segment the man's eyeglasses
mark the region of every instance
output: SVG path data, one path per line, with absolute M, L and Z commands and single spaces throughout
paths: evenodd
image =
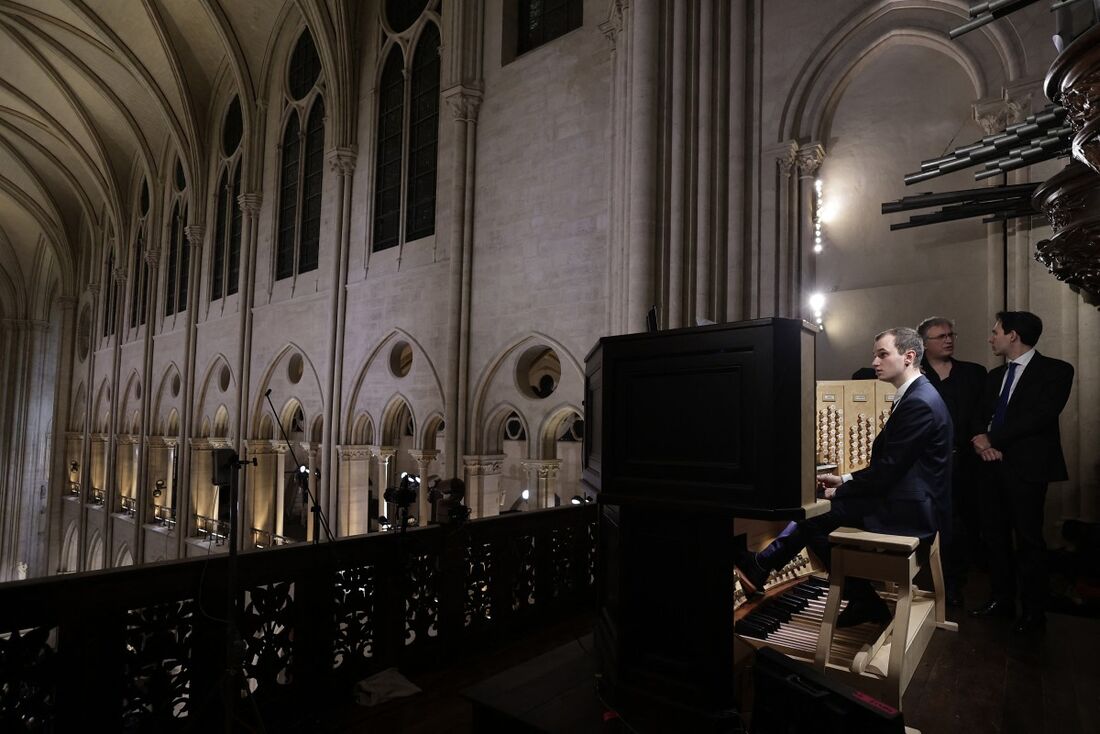
M 936 336 L 932 336 L 926 337 L 926 340 L 931 341 L 941 341 L 949 338 L 955 340 L 958 334 L 954 332 L 949 332 L 944 334 Z

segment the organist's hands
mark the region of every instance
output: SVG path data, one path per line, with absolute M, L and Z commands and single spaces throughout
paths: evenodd
M 824 499 L 832 499 L 836 492 L 836 490 L 843 482 L 843 478 L 835 474 L 822 474 L 817 477 L 818 488 L 823 490 Z

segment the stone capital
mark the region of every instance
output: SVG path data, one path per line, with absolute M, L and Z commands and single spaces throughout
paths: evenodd
M 124 269 L 120 267 L 115 267 L 112 272 L 112 276 L 113 282 L 117 285 L 121 285 L 125 284 L 127 277 L 126 273 Z
M 93 281 L 93 282 L 88 283 L 87 288 L 88 291 L 93 297 L 98 295 L 101 291 L 101 285 L 97 282 Z
M 426 464 L 438 458 L 440 452 L 437 450 L 410 450 L 409 453 L 413 460 L 419 464 Z
M 357 158 L 357 148 L 354 146 L 343 147 L 335 148 L 328 153 L 327 158 L 329 164 L 334 172 L 347 176 L 353 175 L 355 169 Z
M 358 445 L 342 445 L 337 447 L 337 452 L 340 460 L 345 461 L 369 459 L 373 457 L 373 452 L 370 446 Z
M 498 455 L 468 455 L 462 457 L 465 473 L 469 476 L 482 476 L 500 474 L 502 470 L 503 463 L 507 457 L 504 454 Z
M 382 462 L 389 462 L 395 455 L 397 450 L 396 447 L 386 446 L 372 446 L 373 452 Z
M 144 253 L 144 258 L 146 263 L 150 268 L 155 269 L 159 261 L 160 251 L 159 247 L 147 247 Z
M 798 154 L 798 144 L 792 141 L 787 141 L 776 145 L 771 146 L 763 152 L 766 157 L 773 156 L 784 176 L 789 176 L 795 165 Z
M 258 192 L 241 193 L 237 198 L 238 205 L 243 213 L 255 216 L 259 213 L 262 204 L 263 194 Z
M 75 309 L 79 302 L 78 298 L 71 296 L 57 296 L 56 301 L 57 305 L 63 310 Z
M 558 459 L 552 459 L 548 460 L 524 460 L 520 462 L 526 471 L 537 473 L 538 477 L 543 479 L 548 478 L 552 478 L 556 476 L 562 462 Z
M 1022 89 L 1010 94 L 1009 89 L 1002 89 L 1001 96 L 997 98 L 977 101 L 973 105 L 973 117 L 986 135 L 991 135 L 1001 132 L 1010 125 L 1021 121 L 1027 115 L 1031 105 L 1031 92 Z
M 825 158 L 825 151 L 823 146 L 819 143 L 810 143 L 800 147 L 797 153 L 797 163 L 801 178 L 814 178 Z
M 451 111 L 453 120 L 458 121 L 476 123 L 483 95 L 482 90 L 472 87 L 468 87 L 460 84 L 443 91 L 441 95 Z
M 196 249 L 201 248 L 205 229 L 203 225 L 197 225 L 194 224 L 185 226 L 185 233 L 189 244 Z

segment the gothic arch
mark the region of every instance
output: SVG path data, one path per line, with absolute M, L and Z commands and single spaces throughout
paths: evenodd
M 353 445 L 368 445 L 373 443 L 375 439 L 375 434 L 374 423 L 371 417 L 367 412 L 363 411 L 357 415 L 352 425 L 349 436 L 350 440 L 349 443 Z
M 256 437 L 259 433 L 260 420 L 266 411 L 267 404 L 265 394 L 268 388 L 272 389 L 274 398 L 286 401 L 293 398 L 298 400 L 306 417 L 323 414 L 324 407 L 321 383 L 316 369 L 306 351 L 293 342 L 288 342 L 276 355 L 263 373 L 256 387 L 255 397 L 253 401 L 251 434 Z M 287 368 L 294 355 L 299 355 L 302 360 L 302 374 L 296 383 L 290 381 Z
M 423 423 L 422 429 L 419 434 L 419 440 L 418 444 L 422 450 L 437 450 L 437 438 L 444 421 L 443 415 L 437 412 L 429 416 Z
M 84 382 L 80 382 L 77 388 L 70 412 L 70 431 L 84 432 L 84 424 L 87 408 L 86 404 L 87 400 Z
M 134 559 L 128 543 L 123 542 L 119 547 L 115 555 L 114 563 L 112 567 L 117 568 L 134 565 Z
M 345 437 L 351 435 L 354 420 L 362 413 L 384 416 L 384 409 L 393 394 L 401 394 L 405 397 L 413 414 L 428 415 L 442 412 L 444 402 L 442 385 L 438 372 L 423 346 L 409 333 L 401 329 L 394 329 L 381 339 L 366 359 L 355 381 L 347 407 L 343 429 Z M 409 373 L 403 377 L 396 377 L 389 368 L 390 351 L 402 340 L 412 348 L 413 360 Z M 378 427 L 380 437 L 384 421 L 384 417 Z
M 104 568 L 104 540 L 100 530 L 95 530 L 89 539 L 85 566 L 87 570 L 97 570 Z
M 79 568 L 79 533 L 77 521 L 71 521 L 67 526 L 65 530 L 60 555 L 58 573 L 69 573 L 76 572 Z
M 394 394 L 383 411 L 379 429 L 379 438 L 381 445 L 390 446 L 397 446 L 406 427 L 404 419 L 407 413 L 408 420 L 412 422 L 414 427 L 413 434 L 417 434 L 415 429 L 416 423 L 415 414 L 407 399 L 402 394 Z
M 177 415 L 182 408 L 182 401 L 183 389 L 179 370 L 174 363 L 169 363 L 165 368 L 159 383 L 153 408 L 153 417 L 151 433 L 158 435 L 174 436 L 167 427 L 169 413 Z M 172 392 L 173 384 L 180 384 L 178 395 L 172 396 Z
M 98 433 L 108 433 L 110 422 L 111 386 L 108 380 L 104 379 L 101 383 L 100 388 L 98 391 L 93 414 L 93 432 Z
M 527 422 L 527 426 L 536 425 L 541 426 L 548 416 L 561 405 L 561 401 L 579 401 L 583 393 L 584 373 L 580 363 L 562 343 L 542 333 L 533 332 L 515 340 L 486 365 L 477 383 L 471 403 L 471 414 L 474 426 L 484 426 L 492 414 L 486 407 L 508 402 L 516 406 L 516 410 Z M 518 362 L 529 347 L 547 346 L 556 352 L 561 366 L 561 374 L 556 390 L 550 398 L 539 399 L 526 395 L 520 391 L 515 376 Z M 479 454 L 487 453 L 489 433 L 475 430 L 472 435 L 478 443 L 472 447 L 472 453 Z M 532 434 L 528 430 L 528 441 L 532 442 Z
M 515 414 L 521 422 L 527 439 L 527 445 L 524 452 L 526 457 L 532 456 L 532 433 L 527 419 L 521 410 L 510 402 L 502 402 L 487 412 L 488 419 L 481 423 L 482 429 L 478 453 L 494 455 L 503 453 L 503 442 L 505 438 L 505 423 L 511 415 Z
M 583 412 L 574 405 L 564 404 L 558 407 L 547 416 L 540 427 L 538 445 L 539 453 L 536 458 L 541 459 L 552 459 L 557 458 L 557 445 L 562 429 L 573 415 L 583 419 Z
M 915 18 L 919 18 L 934 28 L 948 28 L 969 19 L 967 3 L 962 0 L 906 0 L 902 2 L 879 1 L 850 13 L 828 32 L 803 65 L 785 100 L 779 123 L 777 141 L 794 140 L 827 140 L 825 122 L 829 117 L 830 104 L 869 59 L 895 44 L 916 44 L 932 48 L 955 60 L 970 78 L 975 90 L 975 99 L 986 96 L 999 71 L 1004 69 L 1005 83 L 1017 80 L 1026 73 L 1026 55 L 1015 29 L 1009 23 L 1007 29 L 1000 23 L 988 25 L 972 35 L 972 40 L 951 42 L 927 28 L 916 25 Z M 1000 62 L 997 69 L 982 64 L 979 51 L 991 51 Z
M 203 377 L 197 411 L 195 415 L 208 421 L 212 420 L 216 425 L 217 421 L 211 414 L 213 410 L 224 409 L 226 404 L 234 405 L 235 388 L 237 380 L 227 358 L 222 353 L 217 353 L 212 357 Z M 221 382 L 224 371 L 228 371 L 228 380 L 223 390 Z M 232 416 L 227 414 L 226 419 L 229 422 Z M 232 425 L 231 421 L 226 425 Z
M 124 433 L 129 426 L 131 415 L 135 410 L 140 410 L 144 398 L 140 378 L 136 369 L 128 376 L 122 400 L 119 406 L 118 419 L 118 433 Z

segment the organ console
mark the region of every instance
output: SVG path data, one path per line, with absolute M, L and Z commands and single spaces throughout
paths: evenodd
M 764 598 L 747 599 L 733 573 L 735 542 L 760 549 L 789 522 L 827 511 L 830 503 L 815 498 L 815 467 L 835 463 L 839 472 L 861 468 L 869 461 L 870 443 L 888 415 L 893 389 L 870 380 L 814 384 L 814 327 L 796 319 L 766 319 L 647 334 L 602 338 L 586 358 L 585 419 L 582 480 L 599 499 L 596 647 L 601 663 L 598 691 L 633 729 L 641 731 L 740 731 L 743 724 L 734 676 L 755 647 L 768 646 L 810 663 L 896 705 L 920 654 L 900 667 L 893 663 L 914 643 L 920 650 L 943 617 L 942 599 L 916 598 L 909 585 L 920 561 L 916 540 L 862 533 L 855 539 L 839 532 L 840 549 L 833 552 L 834 579 L 827 578 L 817 560 L 805 552 L 767 580 Z M 838 581 L 846 573 L 888 581 L 899 617 L 885 630 L 871 624 L 835 631 L 835 618 L 842 606 Z M 861 556 L 874 543 L 883 543 L 880 568 L 860 570 Z M 906 644 L 891 644 L 896 629 Z

